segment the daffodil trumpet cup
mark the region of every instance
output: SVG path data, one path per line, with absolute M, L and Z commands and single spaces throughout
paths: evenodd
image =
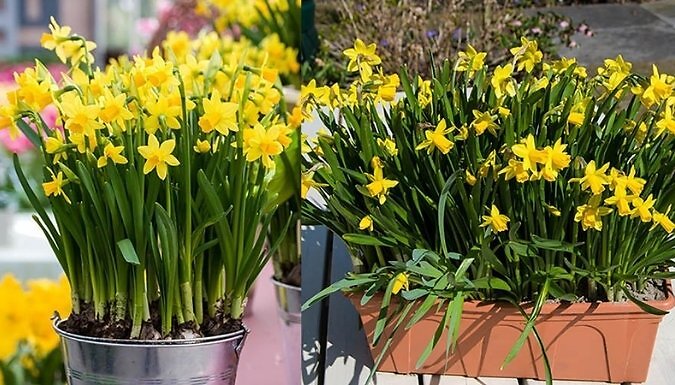
M 486 54 L 469 47 L 451 60 L 437 60 L 430 80 L 411 75 L 404 67 L 399 74 L 384 74 L 380 68 L 375 45 L 358 41 L 346 52 L 349 70 L 358 73 L 358 79 L 344 90 L 338 85 L 320 87 L 311 80 L 302 90 L 303 113 L 316 115 L 325 127 L 304 144 L 302 188 L 321 198 L 303 204 L 303 216 L 310 222 L 324 224 L 344 240 L 353 260 L 354 271 L 308 300 L 305 308 L 338 291 L 346 291 L 359 311 L 374 349 L 375 366 L 388 371 L 540 378 L 551 384 L 554 378 L 638 383 L 646 378 L 658 322 L 675 304 L 669 289 L 675 246 L 672 205 L 675 201 L 675 77 L 653 70 L 650 77 L 639 76 L 623 58 L 607 59 L 594 75 L 570 58 L 544 63 L 536 42 L 523 38 L 520 46 L 511 49 L 512 61 L 490 70 L 485 64 Z M 395 102 L 395 92 L 400 86 L 406 96 Z M 628 330 L 650 331 L 641 336 Z M 630 350 L 641 344 L 638 354 Z

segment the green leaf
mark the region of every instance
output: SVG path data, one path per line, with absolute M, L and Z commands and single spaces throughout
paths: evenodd
M 638 299 L 624 286 L 622 290 L 626 297 L 634 303 L 644 311 L 651 314 L 658 315 L 665 315 L 670 312 L 655 307 L 650 305 L 649 304 Z
M 388 237 L 379 237 L 377 238 L 369 235 L 354 233 L 343 234 L 343 238 L 345 242 L 350 243 L 361 245 L 376 246 L 395 246 L 396 244 L 394 240 Z
M 360 287 L 373 282 L 377 279 L 373 277 L 366 277 L 368 278 L 343 279 L 334 283 L 330 286 L 322 290 L 318 293 L 306 301 L 302 306 L 302 311 L 304 311 L 316 303 L 326 298 L 330 295 L 334 293 L 345 289 L 352 288 Z
M 117 241 L 117 245 L 121 252 L 125 260 L 129 263 L 136 265 L 140 265 L 140 261 L 134 247 L 132 242 L 128 239 L 125 239 L 118 242 Z

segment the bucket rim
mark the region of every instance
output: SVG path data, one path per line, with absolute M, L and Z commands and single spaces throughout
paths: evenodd
M 85 336 L 76 334 L 63 330 L 59 325 L 68 320 L 55 316 L 53 320 L 52 326 L 56 333 L 62 338 L 69 340 L 94 344 L 104 346 L 146 347 L 156 347 L 175 348 L 198 345 L 202 346 L 207 345 L 218 344 L 231 341 L 239 341 L 238 346 L 242 346 L 251 330 L 242 322 L 242 329 L 234 332 L 216 336 L 204 337 L 192 339 L 170 340 L 144 340 L 122 339 L 114 339 Z
M 278 280 L 273 276 L 272 275 L 270 279 L 275 286 L 281 287 L 286 289 L 295 291 L 299 292 L 303 291 L 301 286 L 297 286 L 284 283 Z

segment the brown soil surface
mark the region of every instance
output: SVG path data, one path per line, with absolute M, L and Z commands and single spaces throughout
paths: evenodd
M 213 318 L 206 314 L 203 323 L 199 326 L 192 321 L 177 325 L 174 318 L 174 326 L 169 336 L 162 336 L 160 332 L 161 326 L 157 304 L 152 304 L 151 309 L 151 319 L 143 323 L 139 340 L 164 340 L 191 339 L 223 335 L 244 329 L 241 320 L 233 320 L 225 316 L 223 310 L 219 309 Z M 60 328 L 67 332 L 78 335 L 90 337 L 112 339 L 130 339 L 132 323 L 130 319 L 121 320 L 114 320 L 107 316 L 100 320 L 95 318 L 93 305 L 85 304 L 79 314 L 72 314 L 60 324 Z

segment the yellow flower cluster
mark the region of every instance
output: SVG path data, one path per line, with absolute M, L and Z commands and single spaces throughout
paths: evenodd
M 185 39 L 187 35 L 171 34 L 163 45 L 167 51 L 166 58 L 156 48 L 150 57 L 121 58 L 103 69 L 74 65 L 59 85 L 40 64 L 17 75 L 17 89 L 8 93 L 9 103 L 0 109 L 0 128 L 18 132 L 17 121 L 26 116 L 38 121 L 37 113 L 52 102 L 57 106 L 63 127 L 50 127 L 52 131 L 44 133 L 46 158 L 53 166 L 52 179 L 42 185 L 47 196 L 61 196 L 69 202 L 63 188 L 75 178 L 61 163 L 73 154 L 79 159 L 92 160 L 95 166 L 102 169 L 109 165 L 127 165 L 138 153 L 144 162 L 143 171 L 146 175 L 155 172 L 162 181 L 169 175 L 169 169 L 183 163 L 174 153 L 182 136 L 176 132 L 189 127 L 199 127 L 190 136 L 193 140 L 189 147 L 201 154 L 216 152 L 219 144 L 241 146 L 247 160 L 253 162 L 260 160 L 266 168 L 274 167 L 273 158 L 291 143 L 290 134 L 300 125 L 299 121 L 280 114 L 277 107 L 282 97 L 278 69 L 270 66 L 272 56 L 258 50 L 246 41 L 235 42 L 211 33 L 194 42 Z M 65 62 L 78 63 L 82 58 L 81 52 L 72 48 L 69 44 L 81 42 L 70 33 L 70 28 L 60 26 L 52 19 L 51 34 L 42 38 L 45 48 L 54 47 Z M 233 137 L 242 130 L 241 142 Z
M 225 30 L 235 25 L 250 27 L 258 23 L 261 18 L 269 18 L 271 15 L 266 3 L 267 1 L 270 6 L 272 12 L 284 12 L 288 10 L 289 6 L 289 1 L 295 1 L 300 2 L 300 0 L 198 0 L 196 6 L 197 13 L 209 17 L 216 16 L 215 24 L 219 30 Z
M 52 327 L 51 318 L 57 310 L 62 317 L 67 316 L 71 308 L 70 293 L 70 288 L 64 276 L 58 282 L 45 279 L 28 281 L 25 289 L 16 278 L 11 275 L 5 275 L 0 281 L 0 303 L 4 304 L 0 308 L 0 327 L 3 332 L 2 338 L 0 338 L 0 361 L 5 361 L 15 355 L 18 343 L 27 342 L 35 352 L 38 358 L 47 354 L 57 347 L 59 339 Z
M 598 168 L 595 161 L 590 161 L 585 168 L 583 178 L 571 178 L 568 182 L 580 184 L 582 191 L 589 191 L 592 195 L 588 202 L 578 207 L 574 218 L 576 222 L 580 222 L 584 230 L 593 229 L 600 231 L 602 227 L 601 217 L 610 214 L 615 210 L 621 216 L 629 216 L 633 218 L 639 218 L 644 223 L 653 222 L 652 229 L 661 226 L 666 232 L 671 233 L 675 230 L 675 223 L 669 218 L 670 206 L 666 209 L 665 213 L 658 212 L 655 208 L 656 200 L 651 193 L 646 197 L 640 197 L 647 181 L 636 176 L 636 172 L 633 167 L 627 175 L 618 169 L 613 168 L 607 163 Z M 603 194 L 606 190 L 612 194 L 603 200 Z M 614 209 L 602 206 L 603 202 L 609 206 L 614 206 Z
M 362 40 L 356 39 L 354 47 L 346 49 L 343 53 L 349 59 L 347 70 L 358 74 L 359 78 L 351 84 L 349 88 L 343 91 L 338 83 L 328 86 L 318 87 L 314 79 L 301 87 L 301 103 L 305 115 L 309 115 L 315 106 L 329 106 L 334 108 L 355 105 L 363 101 L 382 102 L 390 102 L 394 101 L 400 80 L 397 74 L 385 75 L 379 66 L 382 59 L 376 54 L 376 44 L 365 44 Z

